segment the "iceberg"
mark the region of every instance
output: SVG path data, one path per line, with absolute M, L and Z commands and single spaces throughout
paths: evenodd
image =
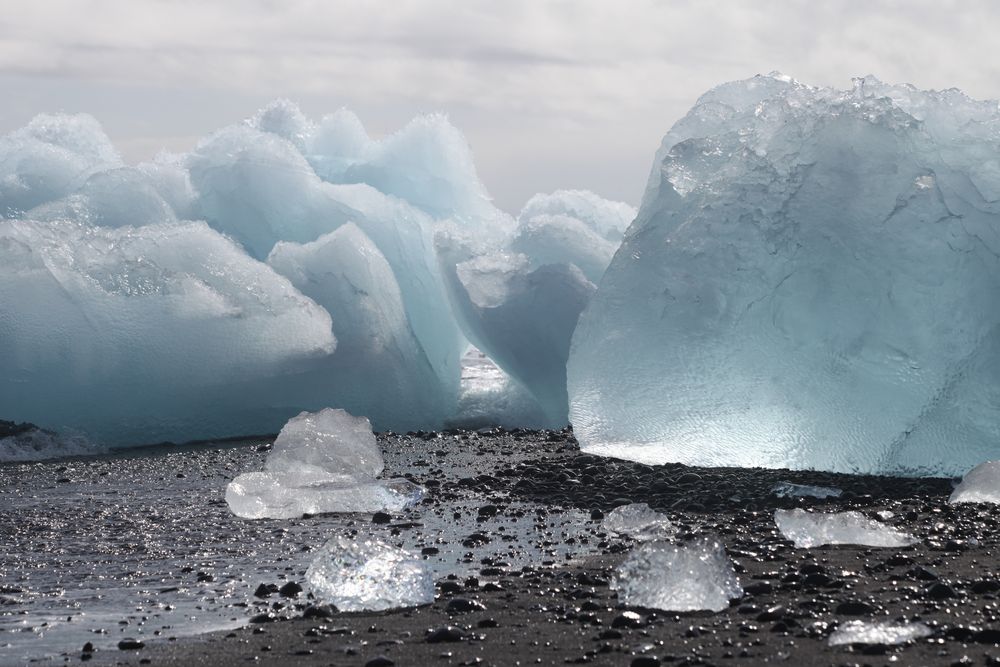
M 642 205 L 575 330 L 567 372 L 572 424 L 584 451 L 651 463 L 678 462 L 694 465 L 756 466 L 907 475 L 960 473 L 1000 452 L 1000 312 L 995 297 L 1000 283 L 1000 115 L 996 102 L 978 102 L 956 90 L 924 91 L 862 78 L 849 91 L 810 87 L 778 74 L 726 84 L 706 93 L 663 140 Z
M 389 263 L 371 240 L 354 223 L 348 223 L 306 245 L 280 241 L 268 256 L 267 263 L 331 314 L 338 342 L 337 353 L 312 364 L 308 372 L 289 381 L 284 393 L 304 408 L 317 409 L 325 405 L 335 405 L 355 414 L 363 414 L 382 428 L 403 431 L 425 428 L 442 423 L 454 410 L 452 391 L 444 387 L 410 326 L 401 291 Z
M 663 514 L 652 509 L 645 503 L 634 503 L 615 508 L 606 515 L 601 525 L 602 530 L 628 536 L 640 541 L 659 540 L 664 540 L 673 536 L 676 531 L 669 519 Z
M 933 632 L 927 625 L 921 622 L 904 623 L 872 622 L 854 620 L 841 624 L 830 636 L 827 643 L 831 646 L 837 646 L 855 644 L 892 645 L 905 644 L 915 640 L 931 636 Z
M 17 217 L 37 206 L 66 196 L 84 184 L 90 176 L 99 172 L 123 166 L 121 158 L 96 120 L 89 115 L 42 114 L 35 117 L 27 126 L 0 138 L 0 217 Z
M 723 545 L 714 538 L 701 538 L 685 545 L 671 545 L 658 542 L 647 543 L 631 553 L 616 570 L 611 585 L 624 605 L 672 611 L 686 611 L 709 610 L 718 612 L 728 608 L 730 600 L 742 598 L 743 590 Z
M 953 504 L 962 503 L 987 503 L 1000 504 L 1000 461 L 993 460 L 979 464 L 965 475 L 956 487 L 950 497 L 949 502 Z
M 327 408 L 315 413 L 304 412 L 288 421 L 279 434 L 267 458 L 264 471 L 241 474 L 226 486 L 225 498 L 233 514 L 248 519 L 283 519 L 300 517 L 304 514 L 337 513 L 372 513 L 382 510 L 399 511 L 421 500 L 425 492 L 421 487 L 404 479 L 376 480 L 385 466 L 368 418 L 354 416 L 340 409 Z
M 509 245 L 510 251 L 526 256 L 534 268 L 549 264 L 572 264 L 581 270 L 588 280 L 596 284 L 604 273 L 623 237 L 625 231 L 636 215 L 635 209 L 625 203 L 606 200 L 591 192 L 580 190 L 558 190 L 549 194 L 537 194 L 528 201 L 518 216 L 517 227 Z
M 0 220 L 0 405 L 6 415 L 53 430 L 80 433 L 103 446 L 213 438 L 242 433 L 268 433 L 289 416 L 281 394 L 271 393 L 267 401 L 248 405 L 242 389 L 305 371 L 309 364 L 334 352 L 336 344 L 329 314 L 265 264 L 248 257 L 235 243 L 200 222 L 168 222 L 140 227 L 95 227 L 76 221 Z
M 306 572 L 309 591 L 323 604 L 330 604 L 343 612 L 376 611 L 425 605 L 433 602 L 435 593 L 433 577 L 428 565 L 413 555 L 374 538 L 336 536 L 328 541 L 319 551 Z
M 916 544 L 917 540 L 910 535 L 865 516 L 859 512 L 852 511 L 836 513 L 811 513 L 801 509 L 787 510 L 775 510 L 775 523 L 783 536 L 794 543 L 796 548 L 812 548 L 824 545 L 840 545 L 845 544 L 875 547 L 903 547 Z
M 474 256 L 464 261 L 451 263 L 447 277 L 453 305 L 468 338 L 476 347 L 484 352 L 502 369 L 531 392 L 546 417 L 546 426 L 559 429 L 567 423 L 568 401 L 565 380 L 565 370 L 572 334 L 580 313 L 593 293 L 594 287 L 575 266 L 565 264 L 547 265 L 532 270 L 523 256 L 498 253 Z M 439 238 L 443 261 L 455 256 L 456 250 Z

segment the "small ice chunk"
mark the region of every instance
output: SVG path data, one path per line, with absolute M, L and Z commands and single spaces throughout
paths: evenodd
M 359 481 L 349 476 L 325 475 L 321 473 L 282 473 L 254 472 L 241 475 L 227 486 L 225 497 L 232 512 L 238 516 L 249 519 L 271 518 L 276 519 L 298 518 L 305 514 L 337 513 L 373 513 L 379 511 L 397 512 L 422 500 L 424 493 L 423 488 L 405 479 Z
M 384 467 L 382 456 L 367 418 L 353 416 L 342 410 L 328 408 L 316 413 L 304 412 L 289 421 L 281 431 L 265 464 L 265 472 L 242 473 L 227 486 L 225 497 L 232 512 L 241 518 L 256 519 L 264 518 L 287 519 L 307 514 L 360 512 L 371 513 L 382 510 L 399 511 L 419 501 L 424 495 L 423 488 L 405 479 L 376 480 Z
M 810 548 L 823 545 L 850 544 L 877 547 L 902 547 L 914 544 L 918 541 L 910 535 L 853 511 L 837 513 L 810 513 L 801 509 L 787 510 L 780 510 L 775 511 L 775 522 L 784 537 L 794 542 L 797 548 Z
M 635 551 L 617 568 L 612 585 L 625 605 L 659 609 L 668 611 L 723 610 L 729 607 L 729 600 L 742 597 L 743 590 L 723 545 L 715 537 L 706 537 L 681 546 L 655 542 L 645 544 Z
M 775 496 L 782 497 L 812 497 L 822 499 L 833 497 L 840 497 L 843 491 L 839 488 L 796 484 L 788 482 L 780 482 L 774 486 L 772 491 Z
M 356 417 L 343 410 L 327 408 L 315 413 L 304 412 L 288 421 L 279 434 L 268 457 L 265 468 L 268 472 L 293 474 L 306 469 L 313 469 L 332 475 L 342 475 L 352 480 L 367 478 L 373 479 L 384 470 L 383 458 L 368 419 L 364 417 Z
M 323 603 L 332 604 L 340 611 L 377 611 L 430 604 L 434 599 L 434 584 L 429 567 L 412 555 L 374 538 L 352 539 L 341 535 L 329 540 L 321 549 L 306 572 L 306 579 L 313 594 Z
M 853 644 L 864 644 L 893 645 L 904 644 L 914 640 L 930 636 L 933 632 L 928 626 L 920 622 L 898 624 L 879 622 L 869 622 L 857 620 L 844 623 L 829 637 L 828 644 L 834 646 Z
M 978 465 L 966 474 L 959 485 L 955 488 L 949 500 L 952 504 L 972 502 L 977 503 L 991 503 L 1000 504 L 1000 460 L 984 462 Z
M 645 503 L 634 503 L 615 508 L 607 515 L 602 523 L 603 530 L 629 536 L 642 541 L 664 539 L 672 536 L 675 531 L 673 526 L 665 515 L 652 509 Z

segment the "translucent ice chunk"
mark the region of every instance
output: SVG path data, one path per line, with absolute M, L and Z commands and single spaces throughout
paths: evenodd
M 838 497 L 842 495 L 842 490 L 837 488 L 829 487 L 796 484 L 788 482 L 780 482 L 773 487 L 772 493 L 779 497 L 812 497 L 822 499 L 833 497 Z
M 784 537 L 794 542 L 797 548 L 811 548 L 823 545 L 849 544 L 876 547 L 902 547 L 914 544 L 918 541 L 910 535 L 853 511 L 837 513 L 817 513 L 807 512 L 801 509 L 787 510 L 775 510 L 775 522 Z
M 954 504 L 970 502 L 977 503 L 989 503 L 1000 504 L 1000 461 L 988 461 L 978 465 L 966 474 L 950 496 L 949 502 Z
M 664 539 L 673 535 L 675 530 L 672 524 L 665 515 L 652 509 L 645 503 L 634 503 L 615 508 L 607 514 L 602 523 L 601 529 L 629 536 L 641 541 Z
M 421 487 L 404 479 L 376 480 L 375 476 L 382 472 L 384 465 L 381 453 L 367 418 L 353 416 L 342 410 L 329 408 L 316 413 L 303 413 L 288 421 L 277 438 L 265 464 L 265 472 L 243 473 L 227 485 L 225 496 L 231 511 L 238 516 L 249 519 L 298 517 L 304 514 L 397 511 L 418 502 L 425 492 Z
M 866 644 L 893 645 L 904 644 L 914 640 L 930 636 L 934 632 L 922 622 L 906 623 L 874 622 L 854 620 L 842 624 L 829 636 L 828 645 L 833 646 L 856 644 Z
M 356 417 L 341 409 L 326 408 L 316 413 L 304 412 L 288 421 L 279 434 L 268 456 L 265 467 L 268 472 L 292 474 L 304 470 L 310 470 L 331 475 L 342 475 L 352 479 L 374 478 L 384 470 L 383 458 L 368 419 L 364 417 Z
M 976 102 L 956 91 L 925 91 L 863 79 L 847 91 L 808 87 L 783 76 L 760 76 L 707 92 L 665 138 L 642 207 L 576 328 L 567 374 L 573 427 L 583 450 L 642 461 L 909 474 L 957 474 L 1000 453 L 1000 281 L 1000 115 L 996 102 Z
M 659 542 L 647 543 L 635 550 L 616 570 L 612 585 L 625 605 L 675 611 L 713 610 L 721 611 L 727 608 L 730 600 L 742 597 L 743 589 L 722 544 L 713 538 L 703 538 L 684 545 L 671 545 Z
M 430 604 L 434 599 L 434 584 L 429 567 L 422 561 L 406 552 L 373 538 L 337 536 L 328 541 L 321 549 L 306 572 L 309 590 L 323 603 L 334 605 L 339 611 L 377 611 Z
M 249 519 L 283 519 L 298 518 L 306 514 L 341 513 L 372 513 L 383 510 L 395 513 L 420 501 L 424 495 L 423 488 L 405 479 L 375 480 L 359 480 L 350 476 L 322 474 L 302 469 L 294 472 L 275 473 L 267 472 L 246 473 L 239 476 L 227 486 L 225 496 L 231 511 L 239 517 Z

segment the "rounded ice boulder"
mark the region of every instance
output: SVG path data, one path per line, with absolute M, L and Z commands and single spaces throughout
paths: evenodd
M 924 91 L 865 78 L 846 91 L 806 86 L 778 74 L 723 85 L 707 93 L 664 139 L 641 208 L 575 330 L 568 371 L 572 423 L 583 450 L 651 463 L 780 467 L 903 474 L 956 474 L 1000 453 L 1000 134 L 998 103 L 974 101 L 958 91 Z

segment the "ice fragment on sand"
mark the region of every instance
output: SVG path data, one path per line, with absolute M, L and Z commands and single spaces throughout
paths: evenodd
M 339 611 L 377 611 L 430 604 L 434 599 L 434 584 L 429 567 L 416 557 L 374 538 L 336 536 L 328 541 L 321 549 L 306 572 L 306 578 L 310 590 L 322 603 L 334 605 Z
M 743 590 L 723 545 L 714 538 L 702 538 L 684 545 L 672 545 L 659 542 L 647 543 L 635 550 L 616 570 L 612 585 L 625 605 L 673 611 L 711 610 L 720 611 L 728 608 L 730 600 L 742 597 Z
M 242 473 L 226 487 L 226 500 L 233 513 L 244 518 L 292 518 L 307 514 L 335 512 L 374 512 L 382 510 L 398 511 L 419 501 L 425 493 L 421 487 L 404 479 L 376 480 L 385 466 L 368 419 L 353 416 L 342 410 L 329 408 L 316 413 L 303 413 L 289 421 L 281 431 L 265 464 L 265 472 Z
M 912 536 L 854 511 L 835 513 L 811 513 L 801 509 L 787 510 L 775 510 L 775 522 L 784 537 L 794 542 L 797 548 L 809 548 L 825 545 L 847 544 L 877 547 L 902 547 L 911 545 L 917 542 Z
M 949 502 L 954 504 L 970 502 L 975 503 L 993 503 L 1000 504 L 1000 461 L 988 461 L 978 465 L 966 474 L 950 496 Z
M 774 486 L 772 490 L 773 494 L 779 497 L 812 497 L 822 499 L 841 496 L 842 490 L 838 488 L 808 485 L 801 485 L 788 482 L 780 482 Z
M 675 530 L 668 518 L 663 514 L 652 509 L 646 503 L 635 503 L 617 507 L 606 515 L 601 526 L 603 530 L 625 535 L 644 541 L 649 540 L 663 539 L 673 535 Z
M 914 640 L 930 636 L 933 632 L 928 626 L 921 622 L 907 623 L 871 622 L 855 620 L 841 624 L 829 637 L 828 644 L 832 646 L 855 644 L 866 644 L 893 645 L 904 644 Z
M 276 519 L 298 518 L 306 514 L 337 513 L 373 513 L 379 511 L 397 512 L 418 502 L 424 495 L 423 488 L 405 479 L 373 480 L 359 480 L 344 476 L 299 472 L 279 473 L 255 472 L 240 475 L 227 486 L 226 499 L 232 512 L 238 516 L 249 519 L 271 518 Z
M 340 475 L 353 479 L 373 479 L 383 471 L 384 464 L 381 452 L 367 418 L 353 416 L 343 410 L 326 408 L 316 413 L 302 413 L 288 421 L 279 434 L 268 457 L 265 468 L 268 472 L 293 474 L 308 471 L 333 475 Z
M 850 90 L 814 88 L 775 74 L 727 84 L 707 92 L 665 138 L 640 210 L 576 328 L 567 372 L 573 428 L 584 451 L 652 463 L 675 462 L 706 466 L 751 466 L 901 474 L 958 474 L 1000 453 L 1000 224 L 1000 110 L 995 102 L 974 101 L 956 90 L 926 91 L 860 78 Z

